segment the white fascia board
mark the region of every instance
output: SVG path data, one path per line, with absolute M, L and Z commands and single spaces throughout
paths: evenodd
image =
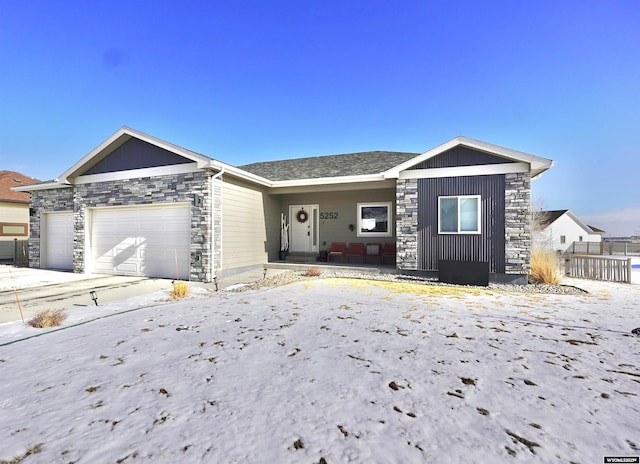
M 107 149 L 113 145 L 118 146 L 124 143 L 132 137 L 134 137 L 184 157 L 196 163 L 199 168 L 204 168 L 211 162 L 211 158 L 204 156 L 170 143 L 128 127 L 124 126 L 82 158 L 71 167 L 61 174 L 59 178 L 61 182 L 69 182 L 69 177 L 71 177 L 88 163 L 95 158 L 101 159 L 101 154 Z
M 357 183 L 378 182 L 386 180 L 379 174 L 375 174 L 355 176 L 344 176 L 304 179 L 295 179 L 280 181 L 273 181 L 233 166 L 212 159 L 206 167 L 217 171 L 224 170 L 225 175 L 232 175 L 241 179 L 267 187 L 275 189 L 306 187 L 328 185 L 351 184 Z
M 47 190 L 61 188 L 68 188 L 73 187 L 69 184 L 62 183 L 56 181 L 52 182 L 48 182 L 37 184 L 23 186 L 10 188 L 15 191 L 23 192 L 27 192 L 43 190 Z
M 267 187 L 272 187 L 274 182 L 270 180 L 233 166 L 212 159 L 205 167 L 219 172 L 224 170 L 224 174 L 231 175 L 238 178 Z
M 437 178 L 470 176 L 489 175 L 515 173 L 529 172 L 530 166 L 526 163 L 505 163 L 503 164 L 479 165 L 454 167 L 411 170 L 403 171 L 399 173 L 399 179 Z
M 549 169 L 553 164 L 552 160 L 547 159 L 499 146 L 466 137 L 461 136 L 455 138 L 436 147 L 401 164 L 383 173 L 388 178 L 398 177 L 400 173 L 424 161 L 439 155 L 457 146 L 464 146 L 517 162 L 523 162 L 529 164 L 534 177 Z
M 330 177 L 306 179 L 298 179 L 282 181 L 276 181 L 272 182 L 272 187 L 276 188 L 293 187 L 298 187 L 324 185 L 346 184 L 351 183 L 377 182 L 385 180 L 381 174 L 368 174 L 370 175 L 348 176 Z

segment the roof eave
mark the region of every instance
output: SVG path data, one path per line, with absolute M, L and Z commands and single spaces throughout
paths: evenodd
M 272 187 L 290 187 L 305 186 L 326 185 L 356 183 L 375 182 L 385 180 L 383 173 L 373 174 L 349 176 L 342 176 L 318 178 L 296 179 L 277 181 L 272 181 Z
M 26 200 L 20 200 L 5 198 L 0 198 L 0 203 L 20 204 L 23 204 L 27 205 L 31 202 L 30 201 Z
M 52 182 L 45 182 L 38 184 L 29 185 L 17 187 L 14 187 L 11 189 L 20 192 L 29 192 L 33 191 L 46 190 L 58 188 L 69 188 L 73 186 L 68 183 L 63 183 L 56 180 Z
M 531 164 L 531 179 L 534 179 L 538 177 L 555 165 L 555 162 L 551 160 L 545 160 L 548 162 L 544 163 L 539 163 Z
M 214 159 L 209 159 L 209 161 L 203 168 L 212 169 L 219 172 L 222 171 L 226 174 L 254 183 L 267 187 L 273 187 L 273 181 L 228 164 L 219 161 Z

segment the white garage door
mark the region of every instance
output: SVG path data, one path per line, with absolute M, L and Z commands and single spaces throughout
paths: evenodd
M 95 209 L 91 213 L 91 254 L 92 260 L 91 273 L 107 274 L 187 279 L 189 275 L 190 237 L 190 211 L 188 205 L 168 205 L 164 206 Z
M 73 212 L 63 212 L 59 213 L 45 213 L 45 240 L 46 246 L 44 267 L 51 269 L 71 270 L 73 267 L 73 235 L 74 231 L 73 220 Z

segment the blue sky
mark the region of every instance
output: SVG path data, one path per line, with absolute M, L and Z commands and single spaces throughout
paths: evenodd
M 534 202 L 546 209 L 571 209 L 588 223 L 606 230 L 610 236 L 640 233 L 640 2 L 635 0 L 445 1 L 307 0 L 289 1 L 139 1 L 0 0 L 0 169 L 14 170 L 44 180 L 56 177 L 124 125 L 234 165 L 268 160 L 372 150 L 423 152 L 460 134 L 555 160 L 556 166 L 532 183 Z

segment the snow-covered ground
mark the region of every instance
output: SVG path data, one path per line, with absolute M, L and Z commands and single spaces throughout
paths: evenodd
M 640 456 L 640 338 L 629 332 L 640 325 L 640 286 L 572 281 L 591 292 L 580 296 L 499 293 L 481 289 L 464 289 L 338 279 L 321 279 L 245 292 L 204 294 L 174 303 L 166 303 L 166 293 L 71 312 L 63 330 L 23 339 L 43 332 L 17 322 L 0 325 L 0 461 L 24 456 L 27 449 L 38 452 L 24 458 L 23 463 L 290 463 L 400 463 L 603 462 L 603 456 Z

